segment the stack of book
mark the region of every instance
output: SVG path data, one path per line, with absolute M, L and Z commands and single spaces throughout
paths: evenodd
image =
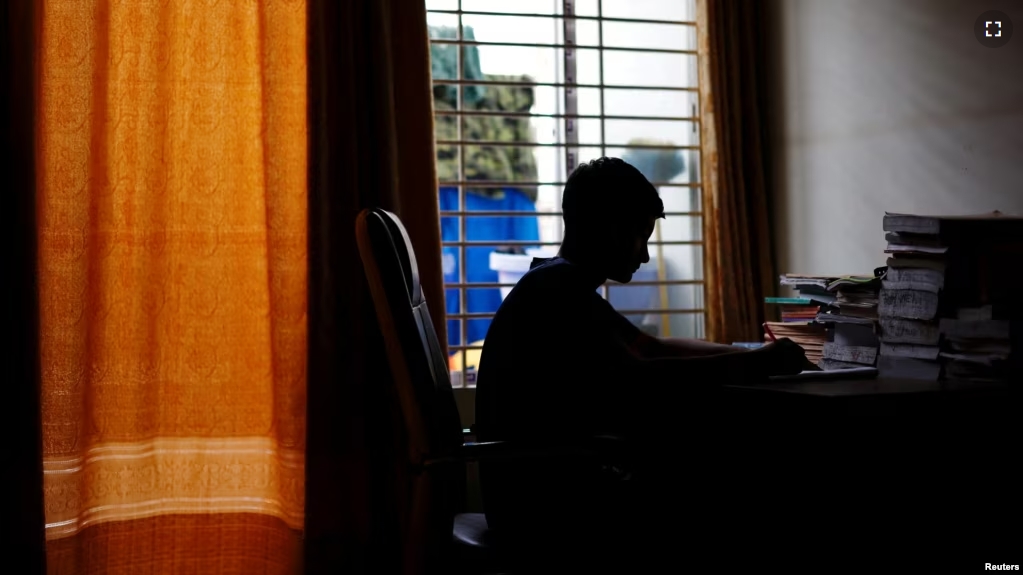
M 821 308 L 821 304 L 808 298 L 798 297 L 791 298 L 783 297 L 769 297 L 764 299 L 767 304 L 777 305 L 781 322 L 786 323 L 805 323 L 814 321 Z
M 827 341 L 823 349 L 823 357 L 818 366 L 825 370 L 871 367 L 876 366 L 879 344 L 877 329 L 879 292 L 885 268 L 878 268 L 873 275 L 839 277 L 830 282 L 826 289 L 836 295 L 836 301 L 818 314 L 816 320 L 827 328 Z
M 993 308 L 985 306 L 978 309 L 959 309 L 958 318 L 942 318 L 939 323 L 939 333 L 943 340 L 939 356 L 943 362 L 945 379 L 979 381 L 1002 381 L 1008 379 L 1011 356 L 1013 351 L 1011 336 L 1011 321 L 993 319 Z
M 878 370 L 882 376 L 934 380 L 942 379 L 1006 381 L 1019 372 L 1021 303 L 1018 294 L 1018 264 L 1023 261 L 1023 219 L 995 213 L 978 216 L 953 217 L 885 214 L 883 226 L 888 244 L 888 270 L 883 280 L 878 308 L 881 342 Z
M 802 347 L 808 360 L 816 364 L 823 358 L 823 348 L 826 341 L 826 332 L 823 326 L 813 321 L 805 322 L 766 322 L 764 338 L 766 343 L 776 339 L 788 338 Z
M 802 322 L 798 343 L 803 346 L 809 360 L 825 370 L 871 367 L 876 365 L 879 343 L 876 333 L 878 298 L 881 277 L 886 268 L 879 268 L 871 275 L 823 276 L 788 274 L 781 276 L 780 284 L 794 288 L 799 294 L 800 298 L 767 298 L 767 302 L 781 305 L 782 326 Z M 792 337 L 779 335 L 776 324 L 768 322 L 767 327 L 775 337 Z
M 780 284 L 784 286 L 788 286 L 794 289 L 798 293 L 801 298 L 807 299 L 826 304 L 834 303 L 837 298 L 835 294 L 827 289 L 829 284 L 837 278 L 826 276 L 817 276 L 797 274 L 785 274 L 780 277 Z
M 789 274 L 781 276 L 781 285 L 790 285 L 799 292 L 799 297 L 765 297 L 765 303 L 778 306 L 780 322 L 767 322 L 765 326 L 764 341 L 769 342 L 775 339 L 788 338 L 803 347 L 808 360 L 816 364 L 822 359 L 826 333 L 824 327 L 816 322 L 816 318 L 826 300 L 832 297 L 822 288 L 827 284 L 818 277 Z
M 799 298 L 767 298 L 766 303 L 780 305 L 781 323 L 767 322 L 764 339 L 788 337 L 803 347 L 809 360 L 825 370 L 875 366 L 878 344 L 874 328 L 877 316 L 877 293 L 880 286 L 879 276 L 883 273 L 883 268 L 868 276 L 849 275 L 840 277 L 787 274 L 780 277 L 781 285 L 790 286 L 799 293 Z

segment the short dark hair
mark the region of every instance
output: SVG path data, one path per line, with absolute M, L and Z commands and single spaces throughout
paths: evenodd
M 568 178 L 563 195 L 562 210 L 567 232 L 571 233 L 575 230 L 595 230 L 612 225 L 636 225 L 648 218 L 665 218 L 664 206 L 657 190 L 637 168 L 618 158 L 602 157 L 579 165 Z

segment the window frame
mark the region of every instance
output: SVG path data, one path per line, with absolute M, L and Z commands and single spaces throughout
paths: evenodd
M 552 186 L 562 190 L 566 182 L 466 180 L 466 146 L 547 147 L 561 149 L 565 167 L 579 165 L 579 148 L 599 148 L 603 157 L 609 149 L 649 149 L 695 151 L 700 161 L 691 166 L 700 176 L 689 182 L 650 182 L 657 188 L 688 188 L 698 200 L 698 210 L 665 212 L 666 217 L 683 216 L 696 219 L 696 240 L 663 240 L 660 224 L 648 244 L 656 251 L 660 262 L 657 280 L 629 282 L 628 286 L 655 286 L 659 288 L 661 307 L 645 309 L 617 309 L 622 315 L 639 314 L 661 315 L 664 326 L 670 314 L 701 314 L 698 337 L 702 337 L 706 329 L 705 305 L 707 248 L 703 233 L 706 214 L 706 189 L 702 177 L 706 147 L 703 136 L 704 78 L 699 74 L 694 86 L 677 87 L 606 84 L 604 80 L 604 55 L 606 50 L 691 55 L 695 60 L 692 72 L 696 76 L 703 57 L 701 50 L 604 46 L 604 23 L 691 25 L 699 48 L 701 31 L 697 21 L 698 5 L 691 20 L 603 17 L 603 0 L 596 0 L 597 15 L 579 15 L 574 12 L 575 0 L 561 0 L 560 10 L 547 14 L 494 11 L 462 10 L 462 0 L 458 0 L 456 9 L 427 9 L 427 14 L 444 14 L 457 18 L 457 38 L 430 38 L 430 45 L 455 45 L 458 78 L 432 78 L 432 87 L 452 86 L 456 93 L 454 109 L 435 109 L 433 117 L 455 116 L 457 138 L 453 139 L 435 139 L 435 147 L 456 147 L 459 178 L 438 181 L 438 187 L 455 187 L 458 191 L 458 210 L 440 210 L 440 218 L 458 218 L 458 240 L 442 242 L 442 248 L 457 247 L 458 282 L 444 282 L 444 291 L 457 289 L 459 313 L 445 313 L 445 321 L 456 320 L 460 330 L 458 345 L 448 345 L 448 355 L 460 354 L 460 365 L 465 366 L 469 352 L 482 348 L 467 340 L 468 321 L 493 318 L 496 312 L 466 312 L 467 290 L 512 287 L 514 283 L 467 281 L 466 248 L 480 246 L 559 246 L 562 241 L 503 240 L 487 241 L 466 240 L 466 217 L 561 217 L 562 211 L 474 211 L 466 208 L 466 188 L 529 187 Z M 563 58 L 560 82 L 521 82 L 469 79 L 465 77 L 463 50 L 467 46 L 515 46 L 561 49 Z M 485 40 L 465 40 L 463 16 L 524 17 L 549 18 L 563 23 L 562 43 L 489 42 Z M 463 86 L 516 86 L 557 89 L 562 100 L 559 113 L 465 110 Z M 469 140 L 465 138 L 463 117 L 488 117 L 551 118 L 565 122 L 564 140 L 554 143 Z M 650 90 L 692 93 L 696 101 L 689 113 L 669 116 L 622 116 L 605 114 L 606 89 Z M 695 145 L 608 144 L 605 129 L 606 120 L 687 121 L 701 134 Z M 700 246 L 699 277 L 694 279 L 668 279 L 665 275 L 663 247 L 671 245 Z M 596 50 L 598 55 L 598 84 L 575 82 L 575 49 Z M 690 308 L 665 307 L 667 287 L 677 285 L 699 285 L 701 306 Z M 578 133 L 573 133 L 571 120 L 600 120 L 600 144 L 578 143 Z M 578 89 L 598 89 L 600 96 L 599 114 L 578 114 Z M 577 44 L 574 32 L 575 23 L 581 20 L 597 22 L 597 44 Z M 473 387 L 474 375 L 452 371 L 452 387 Z M 609 287 L 621 285 L 609 280 L 599 288 L 606 299 Z

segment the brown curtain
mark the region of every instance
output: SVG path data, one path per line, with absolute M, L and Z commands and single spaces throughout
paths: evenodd
M 393 412 L 388 409 L 387 362 L 355 241 L 354 220 L 360 209 L 376 206 L 397 212 L 408 230 L 417 255 L 424 291 L 433 310 L 443 310 L 439 209 L 434 158 L 429 54 L 424 1 L 420 0 L 309 0 L 309 211 L 310 215 L 309 356 L 309 436 L 307 468 L 306 565 L 309 573 L 385 573 L 399 570 L 401 554 L 399 539 L 402 488 L 394 484 Z M 432 318 L 441 340 L 446 341 L 444 316 L 439 312 Z
M 45 572 L 45 544 L 43 526 L 41 435 L 39 404 L 38 326 L 36 280 L 34 134 L 34 47 L 33 3 L 29 0 L 9 0 L 0 7 L 0 98 L 4 129 L 4 153 L 3 192 L 0 196 L 0 267 L 3 271 L 0 323 L 3 344 L 0 348 L 0 376 L 4 389 L 4 412 L 2 417 L 4 489 L 0 500 L 4 542 L 3 571 L 40 575 Z
M 698 7 L 701 101 L 704 190 L 704 219 L 707 338 L 717 342 L 760 341 L 765 314 L 764 297 L 774 293 L 775 282 L 771 241 L 765 155 L 765 50 L 762 31 L 764 19 L 762 2 L 755 0 L 699 0 Z
M 152 3 L 77 0 L 39 3 L 37 13 L 36 181 L 43 455 L 48 570 L 54 573 L 294 573 L 300 570 L 304 504 L 307 248 L 306 12 L 303 1 L 217 2 L 186 0 Z

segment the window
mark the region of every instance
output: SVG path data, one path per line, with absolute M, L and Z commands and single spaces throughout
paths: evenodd
M 668 218 L 659 222 L 650 243 L 651 259 L 627 286 L 609 282 L 600 292 L 623 314 L 647 332 L 660 336 L 703 337 L 703 258 L 700 179 L 700 142 L 697 61 L 696 0 L 428 0 L 446 300 L 453 386 L 471 386 L 485 333 L 504 296 L 527 269 L 532 257 L 554 255 L 562 239 L 561 194 L 567 176 L 577 164 L 602 156 L 620 156 L 639 168 L 660 191 Z

